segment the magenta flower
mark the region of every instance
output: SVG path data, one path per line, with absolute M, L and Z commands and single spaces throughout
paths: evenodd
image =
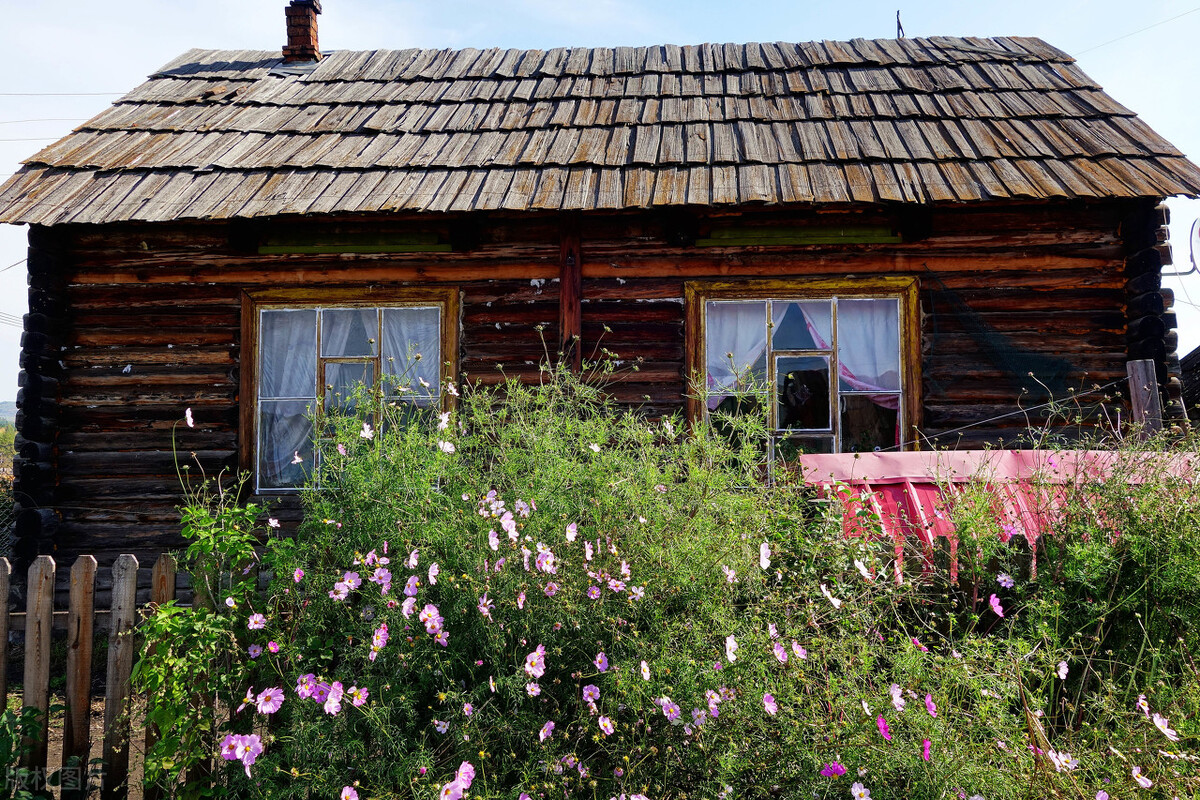
M 492 620 L 491 611 L 495 608 L 494 603 L 489 600 L 486 591 L 483 596 L 479 598 L 477 607 L 481 614 L 490 620 Z
M 278 653 L 280 649 L 280 645 L 274 641 L 269 641 L 267 647 L 270 652 L 274 654 Z
M 517 604 L 519 609 L 523 610 L 526 599 L 526 595 L 523 590 L 518 593 L 517 600 Z
M 305 699 L 312 697 L 316 690 L 317 681 L 314 674 L 310 673 L 297 678 L 296 693 L 300 698 Z
M 456 775 L 456 781 L 461 784 L 464 790 L 469 789 L 476 774 L 475 768 L 469 762 L 465 761 L 461 763 Z
M 369 691 L 365 688 L 361 688 L 353 685 L 346 693 L 351 699 L 352 706 L 356 707 L 360 707 L 365 704 L 369 696 Z
M 1058 663 L 1057 674 L 1061 680 L 1065 680 L 1068 674 L 1068 665 L 1066 661 L 1062 661 Z
M 324 711 L 330 715 L 337 715 L 341 709 L 341 702 L 344 696 L 344 688 L 341 682 L 335 681 L 330 685 L 327 697 L 323 705 Z
M 605 736 L 611 735 L 615 730 L 615 725 L 608 716 L 600 716 L 598 720 L 599 727 Z
M 991 608 L 996 615 L 1002 618 L 1005 616 L 1002 606 L 998 597 L 996 594 L 992 593 L 989 598 L 989 603 Z
M 916 637 L 912 638 L 912 642 L 915 647 L 923 652 L 929 652 L 929 648 L 920 643 Z
M 886 741 L 891 742 L 892 738 L 888 724 L 885 718 L 881 715 L 879 715 L 876 721 L 879 732 Z
M 931 761 L 931 741 L 927 739 L 923 739 L 922 746 L 923 744 L 923 759 L 927 762 Z
M 778 707 L 776 702 L 772 695 L 768 693 L 769 694 L 764 694 L 762 700 L 767 713 L 773 716 L 777 713 Z
M 546 584 L 544 588 L 544 594 L 548 597 L 553 597 L 558 591 L 558 586 L 555 582 L 551 581 Z
M 443 629 L 439 629 L 434 635 L 434 641 L 442 647 L 448 647 L 448 633 Z
M 525 690 L 530 697 L 535 697 L 541 695 L 541 690 L 540 685 L 536 682 L 531 682 L 526 684 Z
M 401 607 L 401 610 L 405 618 L 410 618 L 415 611 L 416 603 L 416 599 L 413 597 L 407 597 Z
M 828 763 L 821 769 L 819 774 L 825 777 L 839 777 L 846 774 L 847 770 L 846 767 L 835 761 L 835 762 Z
M 250 616 L 247 625 L 248 628 L 252 630 L 257 630 L 265 628 L 266 624 L 266 618 L 261 614 L 257 613 Z
M 598 687 L 593 684 L 589 684 L 583 687 L 582 694 L 584 700 L 589 702 L 598 700 L 600 696 L 600 691 Z
M 272 714 L 278 711 L 281 707 L 284 701 L 284 693 L 281 687 L 273 687 L 265 690 L 258 695 L 256 702 L 257 709 L 260 713 L 267 714 Z
M 555 725 L 555 723 L 551 721 L 547 721 L 541 729 L 539 733 L 539 740 L 543 742 L 550 738 Z
M 793 653 L 798 659 L 805 660 L 807 657 L 807 652 L 796 640 L 792 640 L 791 646 Z
M 403 590 L 405 595 L 409 597 L 414 597 L 418 594 L 419 581 L 419 577 L 415 575 L 409 577 Z
M 300 568 L 296 568 L 293 573 L 293 579 L 295 583 L 299 583 L 303 578 L 305 574 L 304 570 Z
M 931 694 L 927 693 L 925 699 L 925 706 L 930 716 L 936 718 L 937 716 L 937 708 L 932 698 Z
M 248 648 L 248 654 L 251 659 L 256 659 L 263 653 L 263 649 L 260 645 L 256 644 L 251 644 Z
M 359 800 L 359 796 L 355 788 L 348 785 L 344 786 L 339 796 L 339 800 Z
M 680 717 L 681 713 L 680 707 L 668 698 L 663 698 L 661 705 L 662 710 L 667 719 L 673 722 Z
M 600 672 L 607 672 L 609 664 L 606 654 L 602 652 L 600 652 L 593 661 L 594 664 Z
M 592 585 L 587 591 L 588 598 L 594 600 L 598 599 L 601 595 L 601 591 L 598 586 Z
M 465 716 L 469 717 L 473 715 L 474 711 L 473 705 L 468 702 L 463 705 L 463 712 Z
M 429 585 L 436 585 L 437 581 L 437 577 L 440 571 L 438 564 L 435 561 L 428 569 L 427 577 Z
M 343 577 L 343 582 L 352 590 L 358 589 L 362 585 L 362 580 L 357 572 L 346 572 Z
M 788 659 L 788 656 L 785 648 L 780 643 L 776 642 L 773 646 L 773 651 L 774 655 L 779 662 L 786 664 Z

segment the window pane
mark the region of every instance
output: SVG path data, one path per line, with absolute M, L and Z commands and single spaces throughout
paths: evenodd
M 829 358 L 824 356 L 781 356 L 776 358 L 777 426 L 781 429 L 806 429 L 831 430 L 829 370 Z
M 766 301 L 751 302 L 707 302 L 705 323 L 706 387 L 709 394 L 707 407 L 713 411 L 731 394 L 745 392 L 765 383 L 767 375 L 766 364 Z
M 843 452 L 869 452 L 879 448 L 890 448 L 900 443 L 899 419 L 900 395 L 883 394 L 879 395 L 843 395 L 840 399 L 840 432 Z
M 788 302 L 774 301 L 771 308 L 773 326 L 772 337 L 772 348 L 779 350 L 817 350 L 830 349 L 832 341 L 832 317 L 830 301 L 816 301 Z
M 321 355 L 327 357 L 374 356 L 378 351 L 378 308 L 356 309 L 322 310 Z
M 798 456 L 806 454 L 828 454 L 834 452 L 832 435 L 825 437 L 783 437 L 776 441 L 775 448 L 775 456 L 777 460 L 788 462 L 794 461 Z
M 441 307 L 401 307 L 383 309 L 383 372 L 392 379 L 389 383 L 410 389 L 413 396 L 436 397 L 440 395 L 441 339 Z M 428 386 L 421 385 L 422 379 Z
M 292 401 L 262 401 L 260 406 L 258 460 L 258 485 L 260 489 L 296 488 L 304 484 L 313 467 L 313 435 L 307 411 L 314 401 Z M 300 464 L 294 463 L 297 454 L 302 460 Z
M 839 387 L 845 391 L 900 390 L 899 321 L 899 300 L 893 299 L 838 300 L 838 337 Z
M 326 362 L 324 376 L 325 384 L 325 410 L 337 408 L 349 413 L 354 411 L 356 405 L 352 397 L 357 387 L 362 386 L 373 388 L 376 382 L 374 362 Z
M 260 318 L 259 356 L 259 396 L 265 398 L 291 397 L 296 398 L 316 398 L 316 310 L 304 310 L 262 310 Z

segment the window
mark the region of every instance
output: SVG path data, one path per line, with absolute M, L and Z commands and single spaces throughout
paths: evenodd
M 689 286 L 689 324 L 700 324 L 699 351 L 692 353 L 691 364 L 704 383 L 692 410 L 699 414 L 761 414 L 774 434 L 772 445 L 777 456 L 786 459 L 800 453 L 860 452 L 904 446 L 915 419 L 915 332 L 911 332 L 914 282 L 882 279 L 843 283 L 757 283 Z
M 253 377 L 253 387 L 243 385 L 244 397 L 255 398 L 248 421 L 243 409 L 243 441 L 253 442 L 252 452 L 243 452 L 243 466 L 253 470 L 256 492 L 293 491 L 305 483 L 319 455 L 314 450 L 314 435 L 310 417 L 319 402 L 325 411 L 337 408 L 351 411 L 355 386 L 373 386 L 380 382 L 397 400 L 416 408 L 442 405 L 442 381 L 451 376 L 444 371 L 444 361 L 455 349 L 451 306 L 456 306 L 457 298 L 444 292 L 373 302 L 352 302 L 345 292 L 326 292 L 319 302 L 299 302 L 291 298 L 262 295 L 249 298 L 249 340 L 255 343 L 249 372 Z

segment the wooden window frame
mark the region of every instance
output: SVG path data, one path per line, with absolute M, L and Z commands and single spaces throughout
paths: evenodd
M 239 386 L 239 470 L 250 474 L 257 491 L 258 391 L 258 351 L 260 310 L 267 308 L 295 309 L 314 308 L 380 308 L 436 305 L 441 307 L 440 370 L 442 382 L 455 381 L 457 376 L 461 319 L 461 296 L 457 286 L 419 287 L 298 288 L 243 291 L 241 301 L 241 348 Z M 454 396 L 441 392 L 442 410 L 448 410 L 454 405 Z M 270 494 L 289 494 L 299 490 L 271 490 Z M 313 396 L 314 404 L 322 399 Z
M 702 385 L 706 369 L 706 303 L 711 300 L 822 300 L 834 297 L 854 299 L 895 298 L 899 300 L 899 338 L 901 369 L 901 450 L 919 450 L 918 432 L 921 426 L 920 321 L 918 282 L 915 277 L 808 278 L 731 281 L 690 281 L 685 283 L 685 363 L 688 369 L 689 387 L 686 403 L 687 418 L 694 424 L 703 420 L 708 413 L 701 393 L 693 388 Z

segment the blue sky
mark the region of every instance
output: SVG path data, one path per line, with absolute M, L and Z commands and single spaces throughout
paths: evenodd
M 442 0 L 436 3 L 395 0 L 323 0 L 319 39 L 324 50 L 418 47 L 547 47 L 894 37 L 897 8 L 907 35 L 1035 35 L 1076 56 L 1082 69 L 1186 154 L 1200 161 L 1200 105 L 1196 102 L 1200 60 L 1200 0 L 1090 0 L 1011 0 L 1007 2 L 890 0 L 886 2 L 746 2 L 592 0 L 583 4 L 566 0 Z M 164 63 L 190 47 L 276 49 L 284 44 L 283 0 L 50 0 L 0 0 L 0 177 L 13 173 L 22 160 L 95 114 Z M 0 400 L 15 399 L 20 331 L 2 321 L 25 313 L 24 227 L 0 225 Z M 1200 276 L 1169 281 L 1176 289 L 1181 353 L 1200 345 Z M 1172 200 L 1172 236 L 1177 270 L 1188 268 L 1188 229 L 1200 214 L 1200 201 Z

